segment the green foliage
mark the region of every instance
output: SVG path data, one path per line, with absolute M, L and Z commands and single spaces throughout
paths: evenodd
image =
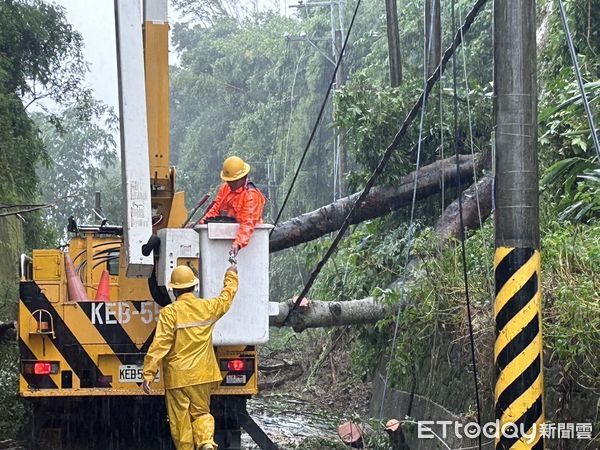
M 209 28 L 197 23 L 174 26 L 174 41 L 181 53 L 181 68 L 175 71 L 172 87 L 173 130 L 171 136 L 173 161 L 179 168 L 181 186 L 189 192 L 202 193 L 215 190 L 220 181 L 218 176 L 224 157 L 237 153 L 252 165 L 251 179 L 270 197 L 266 212 L 273 217 L 289 183 L 312 124 L 331 69 L 328 62 L 316 52 L 308 51 L 305 43 L 286 41 L 285 34 L 299 34 L 303 28 L 310 34 L 321 34 L 320 25 L 325 22 L 323 17 L 310 18 L 300 22 L 273 14 L 246 17 L 241 23 L 229 17 L 220 18 Z M 292 198 L 288 214 L 306 210 L 326 202 L 326 193 L 331 191 L 327 171 L 330 163 L 323 153 L 331 134 L 323 125 L 298 182 L 301 190 Z M 266 185 L 276 183 L 272 192 Z
M 344 301 L 374 296 L 381 302 L 396 303 L 399 299 L 397 291 L 383 290 L 379 286 L 386 286 L 401 277 L 403 266 L 406 260 L 406 249 L 408 234 L 405 225 L 390 229 L 390 223 L 394 223 L 394 217 L 387 220 L 375 220 L 364 223 L 357 227 L 340 246 L 328 265 L 324 268 L 311 291 L 311 297 L 329 301 Z M 351 353 L 354 369 L 354 376 L 363 380 L 368 379 L 378 365 L 382 349 L 386 347 L 389 338 L 390 320 L 379 322 L 376 327 L 368 326 L 358 328 L 358 338 L 352 346 Z M 331 243 L 326 239 L 313 245 L 308 256 L 308 266 L 312 267 Z
M 402 265 L 401 261 L 405 260 L 405 249 L 407 237 L 406 225 L 391 229 L 389 225 L 394 219 L 380 220 L 369 221 L 356 227 L 353 231 L 340 246 L 330 262 L 322 272 L 314 286 L 312 291 L 315 298 L 334 301 L 363 298 L 373 294 L 380 286 L 384 286 L 401 277 Z M 308 267 L 313 267 L 330 244 L 329 239 L 324 239 L 313 245 L 311 251 L 307 256 Z
M 49 203 L 55 203 L 57 207 L 47 210 L 46 217 L 58 236 L 64 236 L 68 217 L 72 215 L 81 222 L 86 220 L 90 215 L 94 200 L 94 192 L 98 187 L 100 180 L 104 178 L 107 170 L 115 166 L 117 156 L 114 138 L 118 121 L 111 108 L 91 98 L 86 98 L 86 101 L 67 108 L 57 120 L 51 123 L 43 116 L 36 116 L 36 121 L 41 131 L 41 135 L 51 163 L 47 165 L 38 167 L 38 175 L 41 181 L 41 189 L 44 200 Z M 120 222 L 120 214 L 116 217 L 110 217 L 114 222 Z
M 545 20 L 548 38 L 540 59 L 541 63 L 540 80 L 544 90 L 540 100 L 540 157 L 542 168 L 545 172 L 542 182 L 552 213 L 557 213 L 561 219 L 576 221 L 589 221 L 599 217 L 600 199 L 597 177 L 591 170 L 597 167 L 598 163 L 580 93 L 557 10 L 552 15 L 548 15 Z M 595 25 L 600 19 L 598 11 L 600 1 L 590 0 L 586 2 L 565 2 L 578 59 L 585 82 L 584 87 L 593 112 L 600 98 L 600 64 L 597 57 L 600 46 L 600 36 Z M 553 2 L 544 6 L 550 8 Z
M 1 25 L 0 30 L 0 83 L 2 90 L 19 95 L 28 105 L 43 98 L 49 98 L 60 103 L 70 100 L 81 91 L 79 86 L 86 68 L 81 51 L 81 37 L 66 20 L 63 8 L 40 0 L 29 0 L 11 1 L 3 0 L 0 4 Z
M 565 225 L 555 222 L 550 224 L 543 240 L 544 324 L 544 337 L 548 355 L 547 360 L 552 362 L 554 367 L 559 367 L 560 374 L 575 382 L 585 392 L 600 393 L 600 307 L 598 303 L 598 293 L 600 289 L 600 279 L 597 274 L 600 261 L 600 226 Z
M 384 39 L 368 45 L 364 36 L 357 39 L 369 52 L 361 58 L 362 65 L 356 64 L 356 72 L 346 86 L 335 95 L 336 111 L 335 124 L 344 130 L 344 139 L 350 150 L 357 167 L 347 176 L 353 190 L 357 189 L 376 167 L 383 152 L 393 139 L 403 121 L 423 90 L 423 47 L 414 44 L 423 41 L 422 23 L 417 20 L 406 20 L 401 28 L 403 51 L 403 84 L 395 89 L 387 87 L 387 63 L 386 57 L 387 45 Z M 490 24 L 491 9 L 488 7 L 482 12 L 465 38 L 465 44 L 458 49 L 454 59 L 457 65 L 458 126 L 456 134 L 452 128 L 453 92 L 446 87 L 451 76 L 451 62 L 447 67 L 446 75 L 431 94 L 426 106 L 421 145 L 421 165 L 425 164 L 443 155 L 447 157 L 454 153 L 453 142 L 457 142 L 459 153 L 481 153 L 489 144 L 491 128 L 491 68 L 489 61 L 491 57 Z M 417 120 L 411 126 L 387 165 L 380 182 L 394 183 L 403 175 L 414 170 L 418 147 L 419 129 Z M 407 2 L 403 10 L 404 17 L 422 17 L 423 2 Z M 445 7 L 442 16 L 445 43 L 449 43 L 451 38 L 450 11 Z M 456 18 L 457 22 L 465 17 L 467 2 L 461 2 Z
M 14 204 L 37 202 L 39 183 L 37 175 L 31 167 L 48 165 L 48 157 L 37 128 L 27 112 L 27 107 L 34 104 L 43 108 L 39 101 L 45 98 L 59 104 L 78 98 L 81 93 L 80 84 L 86 67 L 82 59 L 80 35 L 67 23 L 63 8 L 37 0 L 10 1 L 4 0 L 0 2 L 0 165 L 5 170 L 0 180 L 0 202 Z M 27 214 L 24 220 L 25 247 L 30 247 L 46 241 L 49 237 L 42 222 L 41 213 Z
M 435 257 L 435 241 L 428 232 L 421 234 L 415 245 L 415 256 L 423 261 L 420 268 L 422 275 L 406 295 L 407 305 L 400 315 L 397 342 L 390 368 L 390 385 L 409 391 L 414 383 L 413 374 L 420 374 L 416 387 L 418 392 L 457 410 L 466 410 L 474 401 L 472 392 L 463 392 L 460 398 L 456 398 L 457 385 L 472 384 L 471 374 L 465 375 L 464 368 L 470 365 L 467 323 L 460 246 L 447 249 Z M 542 235 L 542 265 L 544 336 L 545 357 L 552 370 L 546 378 L 547 390 L 554 392 L 567 382 L 577 386 L 577 395 L 597 395 L 600 391 L 600 359 L 600 312 L 597 301 L 600 282 L 597 272 L 600 262 L 600 225 L 572 225 L 554 221 L 545 226 Z M 487 224 L 483 230 L 473 233 L 467 241 L 467 262 L 477 361 L 484 404 L 491 404 L 493 389 L 493 360 L 489 349 L 493 347 L 493 240 L 491 224 Z M 390 317 L 361 335 L 359 347 L 362 356 L 358 360 L 368 365 L 374 364 L 383 349 L 388 352 L 396 317 Z M 561 410 L 552 413 L 565 420 L 567 412 Z M 432 383 L 445 389 L 432 390 Z
M 18 383 L 19 369 L 17 348 L 15 344 L 11 343 L 9 344 L 0 344 L 0 402 L 3 406 L 0 410 L 0 435 L 5 439 L 14 439 L 26 421 L 28 413 L 28 406 L 23 399 L 18 396 Z

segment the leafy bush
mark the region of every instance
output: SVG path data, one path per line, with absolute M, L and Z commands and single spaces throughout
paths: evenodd
M 18 395 L 18 379 L 19 373 L 17 349 L 15 345 L 11 343 L 4 345 L 0 345 L 0 404 L 4 406 L 0 410 L 0 436 L 6 439 L 14 439 L 22 428 L 26 420 L 28 412 L 27 404 Z

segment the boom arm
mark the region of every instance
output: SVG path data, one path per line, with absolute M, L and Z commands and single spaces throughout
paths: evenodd
M 115 10 L 117 45 L 117 59 L 119 94 L 122 178 L 123 204 L 124 208 L 123 217 L 124 242 L 126 273 L 127 277 L 149 277 L 153 269 L 153 261 L 151 256 L 143 256 L 141 246 L 152 236 L 152 217 L 150 185 L 148 181 L 150 177 L 148 158 L 148 139 L 146 115 L 146 101 L 144 87 L 144 72 L 140 15 L 140 5 L 138 1 L 124 0 L 115 0 Z
M 160 186 L 166 186 L 170 177 L 169 156 L 169 78 L 168 55 L 168 37 L 169 27 L 167 19 L 167 0 L 144 0 L 144 23 L 143 27 L 144 59 L 148 131 L 149 145 L 148 150 L 149 154 L 150 174 L 155 185 Z
M 143 28 L 145 80 L 149 145 L 148 149 L 153 213 L 156 218 L 155 222 L 154 231 L 165 227 L 178 228 L 183 226 L 187 215 L 184 204 L 184 193 L 175 191 L 175 170 L 170 166 L 169 131 L 170 127 L 169 118 L 169 84 L 168 43 L 169 32 L 167 0 L 144 0 L 144 24 Z

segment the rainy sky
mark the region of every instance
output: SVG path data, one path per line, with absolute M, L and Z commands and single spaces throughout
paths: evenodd
M 84 40 L 84 55 L 90 66 L 90 71 L 86 77 L 87 84 L 93 89 L 96 97 L 117 110 L 118 106 L 114 12 L 114 0 L 52 0 L 65 8 L 68 19 L 82 35 Z M 289 4 L 295 4 L 296 0 L 247 0 L 249 4 L 256 5 L 260 8 L 274 8 L 278 5 L 281 12 L 289 11 Z M 170 7 L 169 11 L 171 23 L 179 17 L 173 17 L 174 10 Z M 176 63 L 176 55 L 172 51 L 170 64 Z

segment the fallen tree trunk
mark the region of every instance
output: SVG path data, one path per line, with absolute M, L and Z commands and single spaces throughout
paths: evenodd
M 295 298 L 290 299 L 278 304 L 279 308 L 278 314 L 270 317 L 270 325 L 275 327 L 290 326 L 297 332 L 310 328 L 368 324 L 372 324 L 398 311 L 400 304 L 384 304 L 377 301 L 371 296 L 363 299 L 331 302 L 315 300 L 310 300 L 307 307 L 299 308 L 291 313 L 288 322 L 284 323 L 294 304 Z M 492 188 L 493 184 L 491 176 L 486 176 L 461 193 L 461 198 L 463 205 L 463 221 L 466 229 L 474 229 L 479 228 L 479 217 L 477 203 L 479 197 L 479 208 L 483 222 L 490 215 L 492 208 Z M 460 231 L 460 219 L 457 199 L 446 208 L 442 217 L 434 229 L 439 240 L 438 248 L 441 249 L 449 245 L 453 238 L 458 238 Z M 478 196 L 474 195 L 476 185 Z M 397 288 L 398 282 L 391 284 Z
M 280 224 L 273 231 L 270 237 L 269 248 L 272 253 L 307 242 L 311 241 L 331 232 L 338 230 L 362 192 L 357 192 L 311 212 L 303 214 Z M 400 208 L 409 205 L 412 201 L 415 171 L 401 178 L 398 186 L 382 185 L 373 187 L 363 203 L 356 211 L 351 223 L 354 224 L 382 216 Z M 460 155 L 460 171 L 457 170 L 455 157 L 437 161 L 420 169 L 417 184 L 416 196 L 418 200 L 439 193 L 442 185 L 442 167 L 445 186 L 451 186 L 457 184 L 459 172 L 462 181 L 469 181 L 473 178 L 474 164 L 472 156 L 468 155 Z
M 326 327 L 348 325 L 356 325 L 374 323 L 390 314 L 393 310 L 392 305 L 383 304 L 370 297 L 364 299 L 341 302 L 310 301 L 308 307 L 301 311 L 296 310 L 290 316 L 288 324 L 283 323 L 292 309 L 295 299 L 289 299 L 279 304 L 278 315 L 270 317 L 270 326 L 280 327 L 285 325 L 290 326 L 298 333 L 308 328 Z
M 493 178 L 491 175 L 486 175 L 477 182 L 464 191 L 461 197 L 463 204 L 463 221 L 466 229 L 475 229 L 479 227 L 479 211 L 482 216 L 482 221 L 486 219 L 492 210 Z M 458 198 L 445 209 L 444 213 L 438 221 L 435 228 L 435 232 L 438 239 L 440 248 L 446 247 L 451 239 L 460 237 L 460 212 Z M 477 196 L 479 199 L 479 208 L 477 202 Z

